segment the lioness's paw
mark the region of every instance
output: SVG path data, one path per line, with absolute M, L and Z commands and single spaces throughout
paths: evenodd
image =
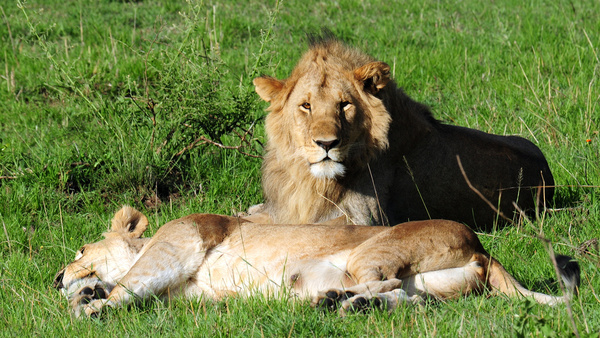
M 106 299 L 98 299 L 92 301 L 89 303 L 81 306 L 76 316 L 79 317 L 83 315 L 86 317 L 94 318 L 98 318 L 107 308 L 111 307 L 115 307 L 115 303 L 110 300 Z
M 387 308 L 387 304 L 386 299 L 376 296 L 372 297 L 368 297 L 365 295 L 357 295 L 342 302 L 340 308 L 340 314 L 343 316 L 348 313 L 361 313 L 366 312 L 373 309 L 383 309 Z
M 71 297 L 70 302 L 73 309 L 77 318 L 80 316 L 85 306 L 95 300 L 106 299 L 107 297 L 107 293 L 104 287 L 99 284 L 86 286 L 82 288 L 76 293 Z
M 340 303 L 341 303 L 347 299 L 354 296 L 354 293 L 340 289 L 334 289 L 323 292 L 319 292 L 317 296 L 312 299 L 311 306 L 319 308 L 333 311 L 337 309 Z
M 404 290 L 398 289 L 400 290 L 394 290 L 389 292 L 381 293 L 371 296 L 363 294 L 356 295 L 342 302 L 340 308 L 340 315 L 344 316 L 348 313 L 362 313 L 372 309 L 392 311 L 397 308 L 400 304 L 404 303 L 414 305 L 423 303 L 423 298 L 417 295 L 408 296 Z
M 84 303 L 86 304 L 95 299 L 106 299 L 107 294 L 103 287 L 97 285 L 93 287 L 88 286 L 84 287 L 79 293 L 80 300 L 79 302 L 83 304 Z
M 84 305 L 83 310 L 84 313 L 86 317 L 95 318 L 99 317 L 100 313 L 101 314 L 102 310 L 106 303 L 106 299 L 99 299 L 93 301 L 88 304 Z

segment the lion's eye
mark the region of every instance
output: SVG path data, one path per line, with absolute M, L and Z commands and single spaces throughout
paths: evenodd
M 344 101 L 340 103 L 340 108 L 343 110 L 347 110 L 351 105 L 351 103 L 347 101 Z
M 310 103 L 306 102 L 304 102 L 301 106 L 302 108 L 306 110 L 310 110 L 311 108 L 311 107 Z

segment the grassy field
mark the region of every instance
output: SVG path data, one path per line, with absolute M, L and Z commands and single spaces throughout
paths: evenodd
M 117 336 L 127 335 L 308 336 L 530 336 L 597 335 L 600 329 L 600 285 L 598 239 L 600 235 L 600 83 L 600 3 L 596 1 L 461 1 L 450 3 L 430 0 L 397 2 L 389 1 L 247 1 L 219 0 L 202 2 L 162 1 L 109 1 L 38 0 L 23 2 L 1 1 L 0 50 L 0 308 L 0 336 L 38 335 Z M 581 295 L 570 306 L 544 307 L 522 300 L 477 296 L 419 307 L 404 307 L 390 314 L 376 312 L 344 318 L 310 309 L 307 302 L 290 302 L 284 299 L 227 299 L 218 303 L 194 301 L 152 302 L 143 307 L 109 313 L 103 320 L 75 320 L 69 315 L 67 303 L 52 286 L 54 274 L 71 259 L 82 244 L 98 240 L 114 212 L 123 204 L 131 204 L 149 216 L 152 234 L 164 222 L 194 212 L 235 213 L 261 201 L 260 157 L 265 138 L 262 126 L 265 106 L 253 92 L 251 78 L 263 74 L 286 78 L 306 46 L 306 32 L 317 32 L 323 27 L 392 66 L 393 78 L 414 98 L 429 104 L 441 121 L 495 133 L 521 135 L 538 145 L 547 157 L 558 186 L 553 208 L 544 217 L 480 236 L 486 248 L 525 286 L 543 292 L 558 292 L 552 267 L 541 237 L 550 241 L 555 251 L 577 257 L 582 267 Z

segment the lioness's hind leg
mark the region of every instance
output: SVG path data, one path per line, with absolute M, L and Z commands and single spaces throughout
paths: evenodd
M 384 309 L 392 311 L 403 303 L 413 304 L 422 302 L 424 297 L 430 297 L 438 299 L 456 298 L 470 293 L 485 288 L 485 270 L 476 254 L 471 261 L 463 267 L 437 270 L 409 276 L 401 280 L 395 278 L 383 281 L 373 281 L 364 283 L 342 290 L 335 289 L 320 293 L 312 302 L 316 305 L 325 304 L 331 309 L 339 309 L 342 315 L 351 312 L 360 312 L 370 309 Z M 339 295 L 347 295 L 345 297 Z
M 474 255 L 473 260 L 462 267 L 438 270 L 422 273 L 405 278 L 403 288 L 410 294 L 417 294 L 438 299 L 450 299 L 455 298 L 485 289 L 486 281 L 486 272 L 479 255 Z
M 373 288 L 376 282 L 371 282 L 359 285 L 356 287 L 365 286 L 366 292 L 358 293 L 354 296 L 343 301 L 340 306 L 340 311 L 342 315 L 349 312 L 361 312 L 367 309 L 384 309 L 392 311 L 403 303 L 415 304 L 421 302 L 425 296 L 437 299 L 443 299 L 456 298 L 484 288 L 485 284 L 485 270 L 476 257 L 464 267 L 436 270 L 409 276 L 401 281 L 395 278 L 380 283 L 385 287 Z

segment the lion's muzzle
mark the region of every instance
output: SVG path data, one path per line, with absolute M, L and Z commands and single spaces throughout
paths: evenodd
M 340 143 L 338 139 L 334 139 L 332 140 L 326 140 L 328 141 L 322 140 L 313 140 L 316 144 L 324 150 L 325 150 L 326 153 L 333 148 L 334 148 Z

